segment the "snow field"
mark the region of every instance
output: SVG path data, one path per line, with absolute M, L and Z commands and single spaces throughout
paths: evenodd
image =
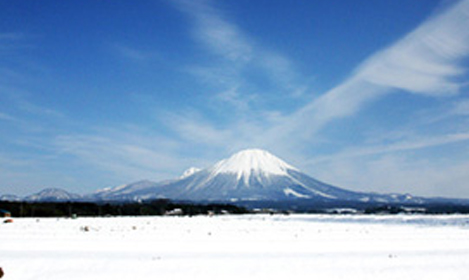
M 6 273 L 3 279 L 62 279 L 156 279 L 160 277 L 167 279 L 274 279 L 389 279 L 466 279 L 469 272 L 469 216 L 344 216 L 310 215 L 271 216 L 263 215 L 243 215 L 241 216 L 153 217 L 84 218 L 75 219 L 15 219 L 13 224 L 0 224 L 0 265 Z

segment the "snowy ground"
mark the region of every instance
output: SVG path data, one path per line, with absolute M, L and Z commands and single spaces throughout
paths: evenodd
M 0 265 L 5 273 L 4 279 L 64 280 L 83 279 L 312 279 L 469 279 L 469 216 L 350 216 L 296 215 L 284 216 L 242 215 L 244 216 L 156 217 L 95 218 L 63 219 L 15 219 L 13 224 L 0 224 Z

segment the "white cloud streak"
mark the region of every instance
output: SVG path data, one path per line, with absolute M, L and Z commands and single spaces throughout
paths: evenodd
M 253 56 L 253 48 L 244 34 L 239 30 L 237 26 L 227 21 L 221 16 L 219 11 L 212 6 L 206 1 L 200 1 L 178 0 L 176 5 L 180 10 L 189 15 L 194 19 L 196 23 L 195 34 L 196 38 L 202 42 L 207 46 L 215 53 L 232 62 L 239 62 L 241 63 L 250 61 Z
M 190 17 L 193 21 L 193 32 L 195 39 L 208 49 L 212 53 L 222 59 L 211 66 L 203 68 L 198 67 L 196 72 L 201 73 L 205 76 L 211 76 L 211 83 L 218 84 L 221 80 L 223 85 L 231 88 L 246 84 L 249 79 L 245 72 L 258 70 L 257 73 L 265 76 L 269 79 L 270 83 L 274 84 L 293 97 L 300 95 L 304 90 L 305 85 L 298 83 L 299 78 L 298 75 L 289 59 L 278 53 L 268 49 L 253 39 L 236 25 L 228 20 L 219 9 L 214 6 L 215 1 L 200 1 L 178 0 L 174 2 L 177 8 Z M 244 93 L 248 98 L 251 97 L 246 93 Z
M 464 27 L 469 26 L 469 1 L 461 1 L 442 14 L 430 19 L 389 48 L 373 56 L 357 70 L 357 77 L 374 84 L 385 87 L 400 89 L 405 91 L 427 95 L 436 95 L 457 93 L 461 85 L 452 79 L 463 73 L 464 69 L 458 65 L 459 61 L 469 54 L 469 31 Z
M 230 104 L 235 107 L 237 112 L 244 112 L 248 111 L 250 107 L 249 104 L 251 101 L 255 99 L 255 96 L 253 95 L 246 98 L 242 98 L 241 93 L 240 93 L 238 88 L 236 87 L 232 87 L 216 95 L 215 98 L 220 101 L 225 103 Z

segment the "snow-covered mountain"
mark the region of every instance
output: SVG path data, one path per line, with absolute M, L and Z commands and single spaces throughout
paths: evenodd
M 263 201 L 295 204 L 318 202 L 332 203 L 339 202 L 364 203 L 424 203 L 426 199 L 415 197 L 405 194 L 381 194 L 356 192 L 336 187 L 317 180 L 303 173 L 298 169 L 266 151 L 257 149 L 249 149 L 237 153 L 226 159 L 220 161 L 208 168 L 204 169 L 191 168 L 185 171 L 183 175 L 177 178 L 160 182 L 154 182 L 146 180 L 111 188 L 102 189 L 90 194 L 82 196 L 59 189 L 47 189 L 21 199 L 27 201 L 145 201 L 156 199 L 184 200 L 197 202 L 206 201 L 237 203 Z
M 68 192 L 64 190 L 55 188 L 49 188 L 43 190 L 39 192 L 25 197 L 23 200 L 28 201 L 34 202 L 39 201 L 43 202 L 45 201 L 49 202 L 70 201 L 76 201 L 81 199 L 82 197 L 80 195 Z
M 304 175 L 296 168 L 290 165 L 266 151 L 255 149 L 240 151 L 229 158 L 220 161 L 213 166 L 176 181 L 170 183 L 159 188 L 159 195 L 173 199 L 194 200 L 218 200 L 227 201 L 250 200 L 276 200 L 319 197 L 326 198 L 335 198 L 340 195 L 349 196 L 354 193 L 345 191 L 329 186 Z
M 226 159 L 220 161 L 211 167 L 202 170 L 192 169 L 186 172 L 178 179 L 157 183 L 145 181 L 135 183 L 101 191 L 95 194 L 95 198 L 102 200 L 144 200 L 162 198 L 177 200 L 204 201 L 225 201 L 229 202 L 244 201 L 279 201 L 302 200 L 345 201 L 370 202 L 369 201 L 395 202 L 410 201 L 414 198 L 403 195 L 383 195 L 355 192 L 332 186 L 319 181 L 303 173 L 296 168 L 266 151 L 257 149 L 249 149 L 237 153 Z

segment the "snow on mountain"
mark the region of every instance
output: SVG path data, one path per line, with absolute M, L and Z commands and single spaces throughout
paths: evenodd
M 26 201 L 46 201 L 50 202 L 65 201 L 75 201 L 81 199 L 81 196 L 77 194 L 71 193 L 61 189 L 53 188 L 49 188 L 43 190 L 39 192 L 28 196 L 23 199 Z
M 211 175 L 214 176 L 224 173 L 231 174 L 236 174 L 237 180 L 243 179 L 247 183 L 251 176 L 258 176 L 256 177 L 275 175 L 283 176 L 288 175 L 288 170 L 297 170 L 296 168 L 288 164 L 266 151 L 258 149 L 249 149 L 236 153 L 229 158 L 218 162 L 211 169 Z
M 192 167 L 184 171 L 182 175 L 181 174 L 180 179 L 183 179 L 192 175 L 195 173 L 200 171 L 201 170 L 200 168 Z
M 86 199 L 93 200 L 112 201 L 121 200 L 126 200 L 137 201 L 148 198 L 148 196 L 152 196 L 151 193 L 151 189 L 161 184 L 147 180 L 143 180 L 134 183 L 122 185 L 112 188 L 107 188 L 99 190 L 94 193 L 85 197 Z

